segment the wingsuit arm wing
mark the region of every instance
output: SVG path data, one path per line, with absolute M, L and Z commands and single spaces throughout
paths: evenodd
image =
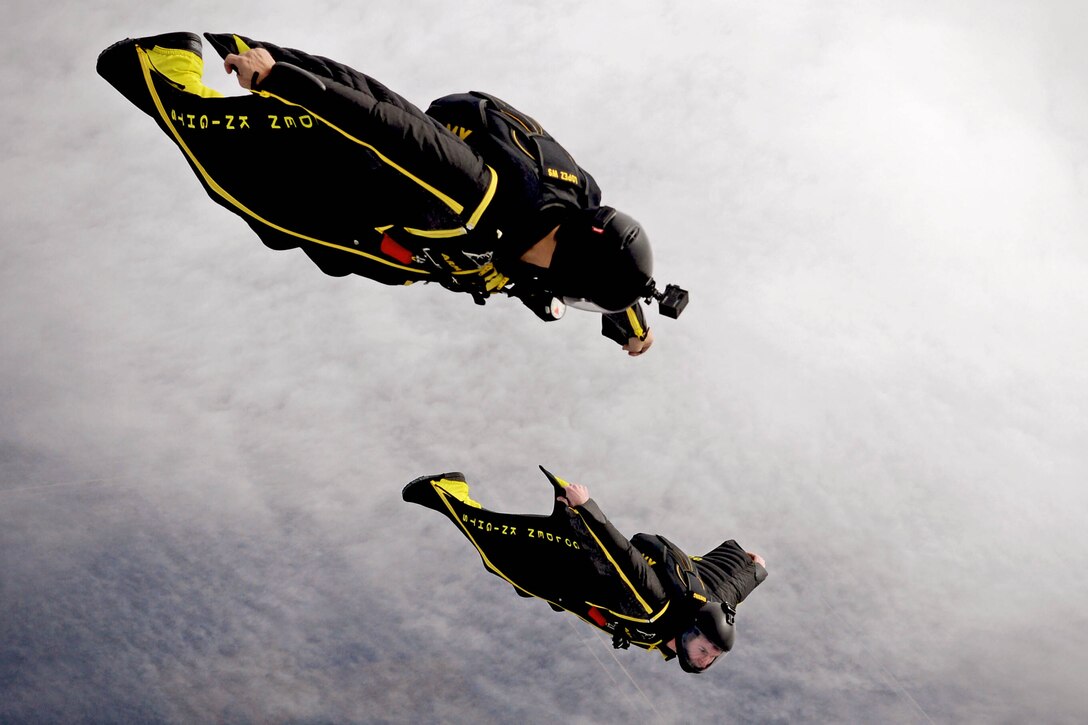
M 344 64 L 322 57 L 233 34 L 204 34 L 222 56 L 260 46 L 268 51 L 276 63 L 256 91 L 302 108 L 339 131 L 350 140 L 371 148 L 382 161 L 412 179 L 439 198 L 463 222 L 471 226 L 493 195 L 494 173 L 474 150 L 414 105 L 376 80 Z
M 733 539 L 724 542 L 710 552 L 697 559 L 697 566 L 700 576 L 722 600 L 738 606 L 768 575 L 766 568 L 752 560 L 744 549 Z
M 595 544 L 613 567 L 624 583 L 647 613 L 653 612 L 655 604 L 666 600 L 666 592 L 656 575 L 637 549 L 610 522 L 591 497 L 585 503 L 575 507 L 565 507 L 559 500 L 554 503 L 553 516 L 567 509 L 584 524 L 590 543 Z M 552 484 L 556 496 L 563 495 L 563 491 L 569 484 L 543 467 L 538 466 Z
M 667 593 L 653 570 L 640 553 L 623 534 L 619 532 L 603 513 L 596 502 L 591 498 L 586 503 L 572 509 L 584 524 L 589 536 L 614 567 L 624 583 L 647 613 L 654 612 L 656 604 L 667 599 Z

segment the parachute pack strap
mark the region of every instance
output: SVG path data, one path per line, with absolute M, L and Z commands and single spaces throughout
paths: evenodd
M 537 121 L 496 96 L 487 93 L 476 91 L 470 91 L 471 95 L 484 101 L 480 111 L 485 114 L 488 107 L 510 119 L 524 132 L 528 135 L 547 134 Z
M 491 117 L 487 124 L 495 138 L 504 145 L 513 144 L 535 161 L 544 190 L 542 209 L 555 206 L 581 208 L 591 205 L 591 200 L 583 197 L 588 193 L 590 184 L 583 178 L 584 174 L 570 153 L 551 136 L 536 120 L 495 96 L 475 91 L 471 94 L 483 100 L 485 110 Z M 498 129 L 509 129 L 509 131 L 498 132 Z
M 688 596 L 700 605 L 709 601 L 709 594 L 703 581 L 694 570 L 690 570 L 683 573 L 685 584 Z
M 710 593 L 699 575 L 694 560 L 676 545 L 663 536 L 648 536 L 641 540 L 640 550 L 653 556 L 656 552 L 657 563 L 653 567 L 660 572 L 662 580 L 671 591 L 696 607 L 700 606 L 711 599 Z
M 709 601 L 709 593 L 705 584 L 699 575 L 692 559 L 681 551 L 671 542 L 667 542 L 668 557 L 673 564 L 688 597 L 695 602 L 697 606 L 701 605 Z

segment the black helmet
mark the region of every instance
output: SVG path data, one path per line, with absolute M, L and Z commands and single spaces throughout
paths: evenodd
M 638 222 L 628 215 L 611 207 L 603 206 L 576 211 L 561 223 L 556 233 L 556 247 L 548 269 L 555 293 L 569 305 L 604 312 L 619 312 L 652 293 L 653 256 L 649 240 Z
M 679 663 L 684 672 L 699 673 L 705 669 L 694 666 L 688 656 L 686 642 L 700 633 L 722 650 L 723 654 L 729 652 L 733 647 L 736 635 L 735 621 L 735 609 L 727 603 L 709 602 L 697 609 L 694 624 L 680 636 L 676 647 Z
M 730 651 L 734 645 L 736 633 L 735 622 L 735 609 L 727 603 L 709 602 L 700 607 L 696 615 L 695 625 L 706 637 L 725 652 Z

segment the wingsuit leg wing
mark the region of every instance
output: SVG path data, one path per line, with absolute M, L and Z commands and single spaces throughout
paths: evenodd
M 556 501 L 550 515 L 512 514 L 488 510 L 469 497 L 469 487 L 461 473 L 447 473 L 417 478 L 402 490 L 402 499 L 434 510 L 446 516 L 475 548 L 487 570 L 511 584 L 520 595 L 545 599 L 555 609 L 566 609 L 584 617 L 582 603 L 588 595 L 592 599 L 594 587 L 599 578 L 590 556 L 586 553 L 581 535 L 574 528 L 565 506 Z M 557 495 L 563 490 L 559 480 L 548 474 Z

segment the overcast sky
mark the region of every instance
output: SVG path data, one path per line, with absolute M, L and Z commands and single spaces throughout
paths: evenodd
M 738 722 L 1083 722 L 1088 716 L 1082 678 L 1088 667 L 1088 341 L 1088 12 L 1082 2 L 630 2 L 518 1 L 285 2 L 13 3 L 0 30 L 0 193 L 0 722 Z M 297 251 L 268 251 L 242 222 L 209 200 L 168 138 L 93 72 L 97 53 L 118 39 L 179 30 L 232 32 L 333 57 L 371 74 L 419 105 L 452 91 L 489 90 L 536 117 L 599 180 L 606 201 L 639 217 L 655 243 L 657 279 L 690 288 L 692 303 L 679 321 L 650 316 L 658 341 L 650 355 L 628 360 L 583 312 L 546 326 L 515 302 L 498 298 L 482 308 L 432 285 L 402 289 L 324 276 Z M 702 678 L 640 651 L 616 651 L 590 626 L 513 595 L 442 516 L 400 501 L 401 486 L 421 474 L 464 470 L 478 499 L 491 508 L 545 514 L 552 504 L 538 464 L 585 484 L 621 531 L 661 533 L 694 554 L 732 538 L 766 557 L 771 576 L 740 609 L 738 649 Z M 234 93 L 209 47 L 208 83 Z

